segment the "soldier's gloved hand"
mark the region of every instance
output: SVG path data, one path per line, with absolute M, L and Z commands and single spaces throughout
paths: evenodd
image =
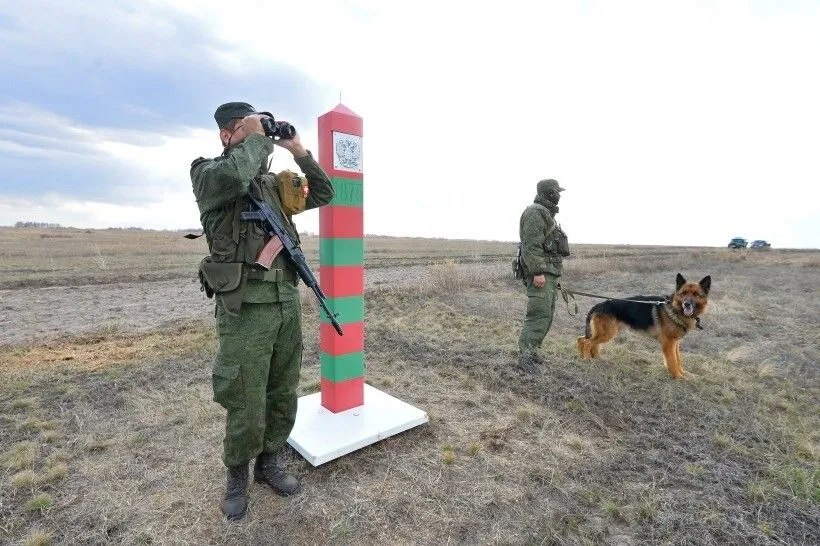
M 307 156 L 307 152 L 301 142 L 300 136 L 297 132 L 293 138 L 289 139 L 284 139 L 278 138 L 273 141 L 275 145 L 285 148 L 292 153 L 294 158 L 299 158 Z
M 544 275 L 537 275 L 533 277 L 533 281 L 534 285 L 538 288 L 543 288 L 545 285 L 546 280 Z

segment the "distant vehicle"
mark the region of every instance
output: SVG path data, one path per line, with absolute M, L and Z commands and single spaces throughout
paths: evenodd
M 771 247 L 770 243 L 769 243 L 764 240 L 755 240 L 750 244 L 749 248 L 761 250 L 769 249 Z
M 728 245 L 728 248 L 732 249 L 747 248 L 747 240 L 743 238 L 737 237 L 732 239 Z

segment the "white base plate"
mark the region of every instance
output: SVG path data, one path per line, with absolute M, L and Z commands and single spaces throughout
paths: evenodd
M 333 413 L 321 405 L 321 392 L 300 397 L 294 427 L 288 440 L 289 444 L 315 467 L 388 437 L 425 423 L 429 421 L 427 413 L 369 385 L 364 384 L 364 404 L 338 413 Z

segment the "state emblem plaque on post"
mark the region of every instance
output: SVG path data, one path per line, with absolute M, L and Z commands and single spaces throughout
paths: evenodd
M 335 170 L 341 170 L 362 173 L 362 137 L 360 136 L 334 131 L 333 136 L 334 164 L 333 166 Z

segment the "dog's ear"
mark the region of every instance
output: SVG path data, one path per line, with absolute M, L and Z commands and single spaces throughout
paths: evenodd
M 704 292 L 708 295 L 711 285 L 711 277 L 712 276 L 708 275 L 702 279 L 699 283 Z
M 680 289 L 686 282 L 685 278 L 679 273 L 678 272 L 676 279 L 676 290 Z

